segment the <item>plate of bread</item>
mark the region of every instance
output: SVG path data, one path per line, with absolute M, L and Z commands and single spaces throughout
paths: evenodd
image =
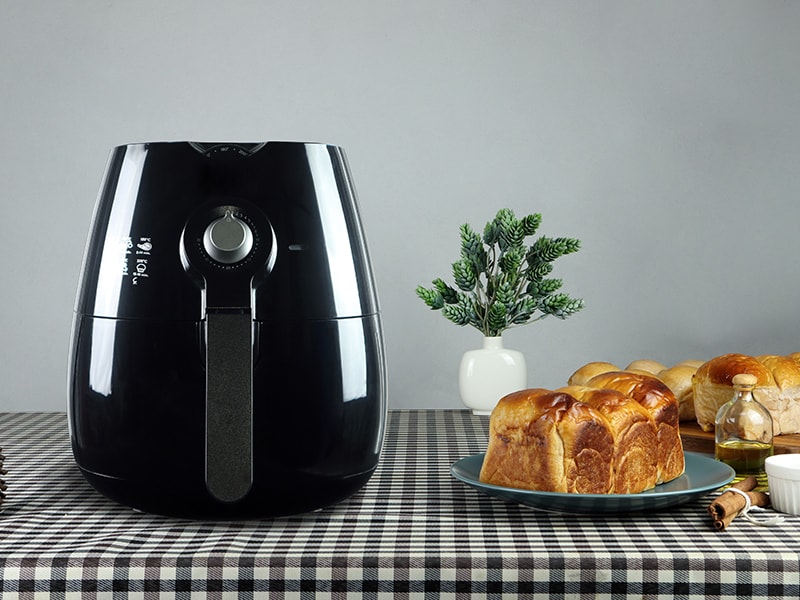
M 702 497 L 733 480 L 735 472 L 729 466 L 698 453 L 685 452 L 685 472 L 676 479 L 635 494 L 592 494 L 552 492 L 522 489 L 483 483 L 480 479 L 480 473 L 486 453 L 481 453 L 463 458 L 452 465 L 451 472 L 455 478 L 490 496 L 527 506 L 538 510 L 557 513 L 598 515 L 656 511 L 680 505 Z
M 564 387 L 554 390 L 536 388 L 516 391 L 501 398 L 491 414 L 486 452 L 461 459 L 452 466 L 451 473 L 458 479 L 488 494 L 544 510 L 574 513 L 615 513 L 659 509 L 684 503 L 729 483 L 735 474 L 731 468 L 707 456 L 684 452 L 679 430 L 679 403 L 675 393 L 662 379 L 642 369 L 616 370 L 594 363 L 578 370 Z

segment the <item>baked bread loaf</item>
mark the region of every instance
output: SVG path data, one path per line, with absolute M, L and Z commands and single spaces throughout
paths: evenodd
M 694 404 L 698 423 L 704 431 L 713 431 L 717 410 L 733 396 L 732 378 L 738 373 L 747 373 L 756 376 L 757 382 L 752 395 L 768 409 L 773 419 L 773 430 L 775 435 L 800 433 L 800 364 L 798 364 L 799 353 L 786 356 L 766 355 L 755 357 L 742 354 L 733 353 L 716 357 L 703 364 L 694 375 L 693 384 Z
M 656 375 L 667 368 L 666 366 L 659 362 L 649 359 L 636 359 L 638 360 L 631 361 L 624 370 L 631 372 L 638 372 Z
M 566 393 L 542 389 L 527 389 L 509 394 L 500 399 L 490 416 L 489 441 L 480 474 L 480 481 L 506 487 L 552 492 L 604 494 L 612 491 L 612 458 L 614 454 L 614 438 L 609 423 L 597 410 Z
M 608 420 L 614 439 L 614 453 L 612 459 L 612 492 L 619 494 L 638 493 L 655 487 L 657 480 L 657 465 L 658 443 L 656 426 L 648 411 L 637 402 L 624 394 L 615 390 L 592 388 L 581 386 L 569 386 L 556 390 L 568 393 L 575 398 L 598 410 Z
M 612 389 L 622 393 L 636 401 L 649 412 L 655 424 L 658 439 L 656 459 L 657 465 L 657 483 L 667 482 L 681 475 L 684 471 L 685 466 L 683 448 L 679 433 L 679 411 L 677 399 L 668 386 L 656 377 L 631 372 L 617 371 L 600 374 L 587 382 L 587 387 Z
M 678 401 L 680 421 L 696 421 L 696 415 L 694 405 L 692 379 L 695 372 L 705 361 L 699 360 L 686 360 L 668 368 L 658 361 L 647 359 L 637 359 L 629 363 L 625 369 L 618 368 L 613 363 L 605 362 L 590 362 L 576 370 L 570 377 L 568 381 L 568 385 L 586 385 L 591 378 L 599 374 L 614 371 L 622 371 L 654 376 L 663 381 L 671 390 Z M 800 361 L 800 353 L 798 353 L 798 361 Z
M 612 370 L 595 376 L 584 386 L 571 385 L 558 390 L 532 389 L 518 391 L 501 398 L 490 417 L 489 440 L 480 475 L 481 482 L 502 486 L 542 491 L 577 493 L 637 493 L 680 476 L 684 469 L 684 456 L 678 430 L 678 407 L 676 398 L 665 384 L 653 376 Z
M 611 371 L 618 371 L 621 369 L 614 364 L 609 362 L 595 361 L 586 364 L 575 371 L 568 379 L 568 385 L 576 385 L 583 386 L 593 377 L 599 374 Z
M 696 414 L 694 405 L 693 388 L 692 383 L 693 377 L 699 365 L 681 363 L 672 367 L 666 369 L 658 373 L 658 378 L 667 385 L 676 397 L 678 401 L 680 421 L 696 421 Z

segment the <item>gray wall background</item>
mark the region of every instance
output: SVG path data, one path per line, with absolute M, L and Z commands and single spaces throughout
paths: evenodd
M 460 407 L 456 378 L 461 353 L 481 344 L 480 332 L 452 325 L 415 298 L 414 286 L 448 274 L 458 254 L 458 226 L 465 221 L 480 229 L 501 207 L 544 214 L 541 234 L 581 237 L 584 249 L 555 263 L 567 291 L 586 300 L 587 309 L 567 321 L 549 320 L 507 332 L 505 343 L 527 355 L 530 386 L 559 387 L 576 367 L 590 360 L 628 361 L 648 357 L 670 364 L 688 358 L 708 358 L 725 352 L 784 353 L 800 350 L 798 241 L 800 221 L 800 3 L 781 1 L 567 2 L 446 0 L 301 2 L 119 1 L 45 2 L 0 0 L 0 241 L 0 333 L 4 350 L 0 370 L 0 411 L 64 410 L 67 353 L 75 290 L 92 208 L 110 147 L 123 143 L 162 140 L 310 140 L 339 144 L 347 150 L 360 199 L 384 315 L 392 407 Z

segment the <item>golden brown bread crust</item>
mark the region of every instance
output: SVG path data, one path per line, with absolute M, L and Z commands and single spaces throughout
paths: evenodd
M 628 364 L 628 366 L 623 370 L 627 371 L 642 372 L 656 375 L 668 367 L 659 362 L 649 359 L 637 359 Z
M 698 423 L 705 432 L 713 430 L 717 411 L 726 402 L 732 398 L 733 391 L 732 380 L 734 376 L 741 373 L 751 374 L 757 377 L 756 388 L 759 388 L 760 401 L 769 396 L 777 396 L 778 390 L 770 370 L 755 358 L 751 356 L 735 353 L 731 353 L 713 358 L 702 365 L 695 374 L 693 380 L 693 389 L 695 409 Z
M 699 380 L 706 380 L 713 384 L 730 385 L 734 376 L 741 373 L 751 374 L 757 377 L 757 386 L 773 385 L 774 381 L 769 370 L 754 357 L 736 353 L 730 353 L 710 359 L 698 369 L 696 377 Z
M 611 371 L 616 371 L 621 370 L 617 366 L 609 362 L 596 361 L 585 364 L 574 372 L 568 379 L 568 385 L 577 385 L 582 386 L 593 377 L 599 374 Z
M 664 370 L 658 373 L 658 378 L 662 381 L 670 388 L 677 399 L 679 404 L 679 421 L 696 421 L 696 414 L 694 406 L 692 379 L 698 367 L 690 364 L 681 363 L 673 367 Z
M 677 401 L 668 386 L 656 377 L 642 374 L 623 371 L 615 371 L 601 374 L 593 378 L 587 383 L 588 387 L 613 389 L 621 392 L 635 400 L 650 411 L 656 423 L 665 423 L 677 426 L 678 420 L 678 414 Z
M 692 383 L 692 377 L 694 373 L 705 361 L 699 360 L 685 360 L 669 368 L 657 361 L 649 359 L 638 359 L 631 361 L 623 370 L 608 362 L 590 362 L 576 370 L 568 380 L 568 385 L 586 385 L 591 378 L 600 374 L 613 371 L 622 371 L 654 376 L 663 381 L 668 385 L 678 400 L 680 421 L 696 421 Z M 797 359 L 800 365 L 800 352 Z
M 777 386 L 782 390 L 788 390 L 800 386 L 800 369 L 798 369 L 798 365 L 791 356 L 762 355 L 755 358 L 770 371 Z
M 566 393 L 596 409 L 609 421 L 614 439 L 614 455 L 612 461 L 613 493 L 622 494 L 637 493 L 655 487 L 657 478 L 657 465 L 658 443 L 656 426 L 648 411 L 637 402 L 620 392 L 612 389 L 600 389 L 581 386 L 568 386 L 558 390 Z
M 692 367 L 696 370 L 706 362 L 703 360 L 693 359 L 689 359 L 680 362 L 673 366 L 687 366 Z
M 713 431 L 717 411 L 733 394 L 732 377 L 740 373 L 748 373 L 756 376 L 758 380 L 753 394 L 769 411 L 773 418 L 773 429 L 775 435 L 800 433 L 800 351 L 785 356 L 773 355 L 751 356 L 735 353 L 719 356 L 708 361 L 686 360 L 666 369 L 655 372 L 660 363 L 650 360 L 634 360 L 624 370 L 615 368 L 612 363 L 602 362 L 588 363 L 573 373 L 569 380 L 570 385 L 596 385 L 588 383 L 596 376 L 616 371 L 645 375 L 652 374 L 669 387 L 678 401 L 679 421 L 695 421 L 706 431 Z
M 668 386 L 656 377 L 635 373 L 618 371 L 599 374 L 585 384 L 589 387 L 615 389 L 636 401 L 649 412 L 656 426 L 658 439 L 658 447 L 657 462 L 658 468 L 657 483 L 663 483 L 676 478 L 683 473 L 685 466 L 683 448 L 679 433 L 679 414 L 678 401 Z
M 491 414 L 488 446 L 480 474 L 480 481 L 491 484 L 531 490 L 576 493 L 609 493 L 612 483 L 613 435 L 609 424 L 597 410 L 565 393 L 542 389 L 529 389 L 512 393 L 502 398 Z
M 716 411 L 733 396 L 732 378 L 738 373 L 748 373 L 757 376 L 757 382 L 752 395 L 767 408 L 773 417 L 773 431 L 775 435 L 800 433 L 800 366 L 797 361 L 797 353 L 787 356 L 765 355 L 755 357 L 734 353 L 713 358 L 700 367 L 694 377 L 693 388 L 697 421 L 704 430 L 713 431 Z

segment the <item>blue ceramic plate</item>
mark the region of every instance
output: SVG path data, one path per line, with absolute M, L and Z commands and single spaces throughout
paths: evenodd
M 541 510 L 552 512 L 578 514 L 610 514 L 657 510 L 679 505 L 703 496 L 733 480 L 735 473 L 731 467 L 702 454 L 685 452 L 685 473 L 675 480 L 659 485 L 652 489 L 638 494 L 575 494 L 522 490 L 482 483 L 478 478 L 485 453 L 476 454 L 460 459 L 451 466 L 451 473 L 454 477 L 486 494 Z

